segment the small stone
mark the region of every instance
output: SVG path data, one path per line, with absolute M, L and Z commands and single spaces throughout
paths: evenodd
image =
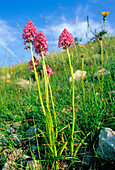
M 31 157 L 26 155 L 23 155 L 23 158 L 22 156 L 19 162 L 20 165 L 23 166 L 27 164 L 27 161 L 31 160 Z
M 96 94 L 95 92 L 96 96 L 99 96 L 99 93 L 97 91 Z
M 102 76 L 102 69 L 100 70 L 97 71 L 99 72 L 94 73 L 94 77 Z M 107 75 L 106 76 L 110 74 L 110 72 L 108 70 L 104 69 L 103 70 L 103 75 Z
M 3 170 L 17 170 L 15 162 L 9 161 L 8 162 L 7 161 L 2 169 Z
M 4 155 L 6 161 L 16 161 L 23 155 L 23 151 L 20 147 L 20 149 L 11 148 L 13 149 L 6 149 L 3 151 L 3 155 Z
M 83 165 L 88 166 L 89 166 L 92 160 L 93 153 L 89 151 L 90 152 L 85 153 L 83 163 Z
M 25 134 L 25 138 L 29 140 L 34 143 L 36 139 L 35 132 L 35 127 L 36 129 L 36 133 L 37 131 L 37 126 L 33 127 L 35 126 L 31 126 L 26 132 Z
M 74 80 L 78 80 L 77 81 L 81 79 L 82 77 L 82 72 L 83 74 L 83 79 L 84 79 L 86 75 L 86 71 L 81 72 L 83 71 L 81 70 L 77 70 L 73 75 Z M 72 75 L 69 79 L 70 82 L 72 82 Z
M 28 86 L 27 85 L 33 84 L 29 81 L 24 79 L 17 79 L 17 84 L 24 88 Z
M 38 150 L 37 146 L 33 145 L 35 146 L 32 146 L 32 150 L 33 152 L 38 151 Z
M 78 99 L 80 99 L 80 96 L 78 95 L 75 97 Z
M 10 78 L 10 74 L 7 74 L 7 78 Z
M 5 145 L 6 147 L 7 141 L 7 140 L 5 136 L 3 136 L 5 135 L 0 132 L 0 150 L 2 151 L 4 147 Z
M 62 165 L 62 169 L 61 167 L 62 170 L 67 170 L 69 167 L 68 163 L 66 162 L 65 161 Z
M 20 144 L 21 146 L 22 140 L 22 135 L 17 134 L 13 134 L 9 137 L 13 140 L 13 142 L 18 145 Z
M 18 129 L 20 128 L 21 124 L 21 122 L 15 122 L 11 125 L 13 125 L 13 128 Z
M 79 62 L 81 61 L 76 61 L 77 64 L 81 63 Z
M 40 162 L 36 160 L 35 159 L 35 163 L 32 159 L 31 161 L 28 161 L 27 164 L 27 168 L 25 169 L 32 170 L 36 170 L 34 169 L 40 170 L 41 169 Z
M 99 142 L 97 150 L 97 154 L 101 156 L 103 158 L 105 158 L 115 160 L 115 131 L 111 130 L 113 129 L 108 128 L 104 128 L 100 133 L 99 138 Z
M 15 133 L 15 130 L 11 127 L 7 129 L 8 134 L 11 134 Z
M 67 109 L 63 108 L 62 113 L 66 112 L 66 110 Z

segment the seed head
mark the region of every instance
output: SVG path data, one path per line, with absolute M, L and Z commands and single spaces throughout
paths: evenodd
M 101 42 L 104 38 L 103 37 L 99 37 L 99 39 Z
M 84 53 L 82 56 L 81 54 L 81 58 L 84 58 L 85 57 Z

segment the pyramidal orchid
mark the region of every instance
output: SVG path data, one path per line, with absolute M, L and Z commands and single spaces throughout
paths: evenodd
M 27 21 L 29 22 L 24 26 L 24 28 L 23 32 L 22 37 L 24 40 L 24 45 L 26 45 L 26 43 L 30 43 L 30 41 L 32 41 L 32 43 L 37 32 L 37 29 L 35 25 L 34 26 L 34 22 L 33 24 L 31 20 Z M 31 48 L 29 46 L 25 46 L 26 51 L 28 48 Z
M 66 28 L 65 28 L 62 33 L 61 33 L 59 37 L 59 42 L 58 43 L 59 49 L 62 45 L 63 49 L 67 49 L 65 48 L 72 46 L 70 45 L 74 45 L 74 42 L 72 34 L 68 32 Z
M 73 113 L 73 114 L 72 118 L 73 116 L 72 125 L 71 136 L 70 140 L 71 138 L 71 156 L 73 156 L 74 146 L 74 137 L 73 139 L 74 134 L 75 120 L 75 111 L 74 104 L 75 106 L 74 101 L 74 83 L 73 72 L 73 68 L 71 62 L 71 60 L 68 48 L 69 47 L 72 45 L 74 45 L 74 42 L 72 34 L 68 32 L 66 28 L 65 28 L 61 34 L 60 33 L 58 45 L 60 48 L 62 45 L 63 49 L 66 49 L 69 60 L 70 70 L 71 70 L 72 82 L 73 93 L 72 98 Z
M 41 51 L 45 57 L 47 50 L 48 52 L 48 42 L 47 38 L 42 31 L 37 33 L 36 33 L 33 44 L 35 49 L 35 53 L 40 56 L 42 56 Z

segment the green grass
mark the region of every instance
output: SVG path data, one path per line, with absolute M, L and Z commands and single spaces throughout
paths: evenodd
M 77 70 L 82 70 L 82 60 L 80 56 L 83 54 L 85 55 L 84 62 L 84 71 L 87 71 L 86 77 L 84 80 L 85 104 L 83 97 L 82 81 L 74 81 L 75 93 L 75 131 L 79 131 L 74 134 L 74 140 L 75 144 L 80 144 L 84 146 L 88 149 L 93 149 L 94 153 L 97 146 L 99 133 L 102 127 L 109 127 L 115 130 L 115 101 L 114 97 L 115 93 L 110 92 L 115 90 L 115 53 L 113 49 L 115 45 L 115 38 L 113 37 L 103 39 L 103 54 L 104 60 L 103 67 L 112 73 L 108 76 L 104 76 L 103 91 L 103 103 L 101 102 L 102 96 L 101 92 L 102 78 L 95 78 L 94 73 L 101 69 L 101 51 L 99 42 L 95 42 L 85 45 L 88 47 L 79 47 L 78 45 L 74 46 L 69 49 L 74 73 Z M 44 119 L 45 119 L 42 108 L 41 106 L 36 82 L 32 78 L 32 74 L 28 68 L 28 63 L 26 63 L 4 68 L 0 68 L 0 113 L 1 117 L 0 122 L 0 131 L 5 134 L 7 134 L 7 129 L 12 126 L 13 122 L 17 122 L 21 121 L 23 123 L 20 129 L 20 134 L 24 135 L 26 131 L 29 127 L 34 125 L 33 118 L 34 117 L 35 122 L 44 133 L 46 130 L 44 124 Z M 46 64 L 49 64 L 52 69 L 54 74 L 50 78 L 50 85 L 51 85 L 57 118 L 57 129 L 60 136 L 63 134 L 63 139 L 59 138 L 60 145 L 61 147 L 64 139 L 64 143 L 68 140 L 67 149 L 61 154 L 68 157 L 70 146 L 70 134 L 72 122 L 72 84 L 67 80 L 71 75 L 68 58 L 66 51 L 59 53 L 51 54 L 45 57 Z M 40 85 L 43 101 L 46 109 L 46 100 L 45 91 L 44 78 L 40 78 Z M 50 157 L 47 152 L 46 156 L 42 155 L 43 166 L 47 166 L 50 158 L 51 164 L 57 158 L 53 158 L 52 162 Z M 17 82 L 19 78 L 22 79 L 29 80 L 30 84 L 24 85 L 23 87 L 19 84 Z M 17 147 L 9 140 L 8 146 L 5 148 Z M 53 110 L 51 101 L 50 99 L 49 104 L 51 113 L 53 119 Z M 6 74 L 10 74 L 10 78 L 2 79 L 2 76 L 6 76 Z M 81 139 L 83 139 L 89 132 L 90 135 L 81 143 Z M 26 146 L 20 146 L 23 147 L 28 148 L 28 144 L 26 142 Z M 29 147 L 29 151 L 31 154 L 31 147 Z M 64 159 L 62 155 L 62 158 L 58 158 L 59 160 Z M 76 158 L 80 159 L 79 156 L 76 155 Z M 37 155 L 35 159 L 39 159 Z M 70 162 L 71 159 L 68 158 Z M 39 136 L 38 142 L 40 138 Z

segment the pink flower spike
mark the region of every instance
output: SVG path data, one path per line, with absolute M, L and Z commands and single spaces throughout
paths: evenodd
M 32 60 L 30 60 L 28 66 L 29 67 L 29 71 L 35 72 L 33 70 L 34 68 Z M 39 62 L 34 56 L 34 59 L 35 67 L 40 66 Z
M 29 22 L 24 26 L 24 28 L 22 36 L 24 40 L 24 45 L 26 45 L 26 43 L 30 43 L 29 42 L 34 40 L 35 34 L 37 33 L 37 29 L 35 25 L 33 24 L 31 20 L 27 21 Z M 25 49 L 26 49 L 26 48 L 25 47 Z
M 35 53 L 40 56 L 41 56 L 41 48 L 44 56 L 45 54 L 46 56 L 46 52 L 48 51 L 48 42 L 47 38 L 42 31 L 38 33 L 36 33 L 33 43 L 35 49 Z
M 58 43 L 59 49 L 62 45 L 63 49 L 67 49 L 65 48 L 72 46 L 70 45 L 74 45 L 74 42 L 72 34 L 68 32 L 66 28 L 65 28 L 62 33 L 61 33 L 59 37 L 59 42 Z
M 48 77 L 52 76 L 53 74 L 53 72 L 49 65 L 47 63 L 46 68 L 46 69 Z M 44 74 L 44 70 L 42 70 L 43 76 Z

